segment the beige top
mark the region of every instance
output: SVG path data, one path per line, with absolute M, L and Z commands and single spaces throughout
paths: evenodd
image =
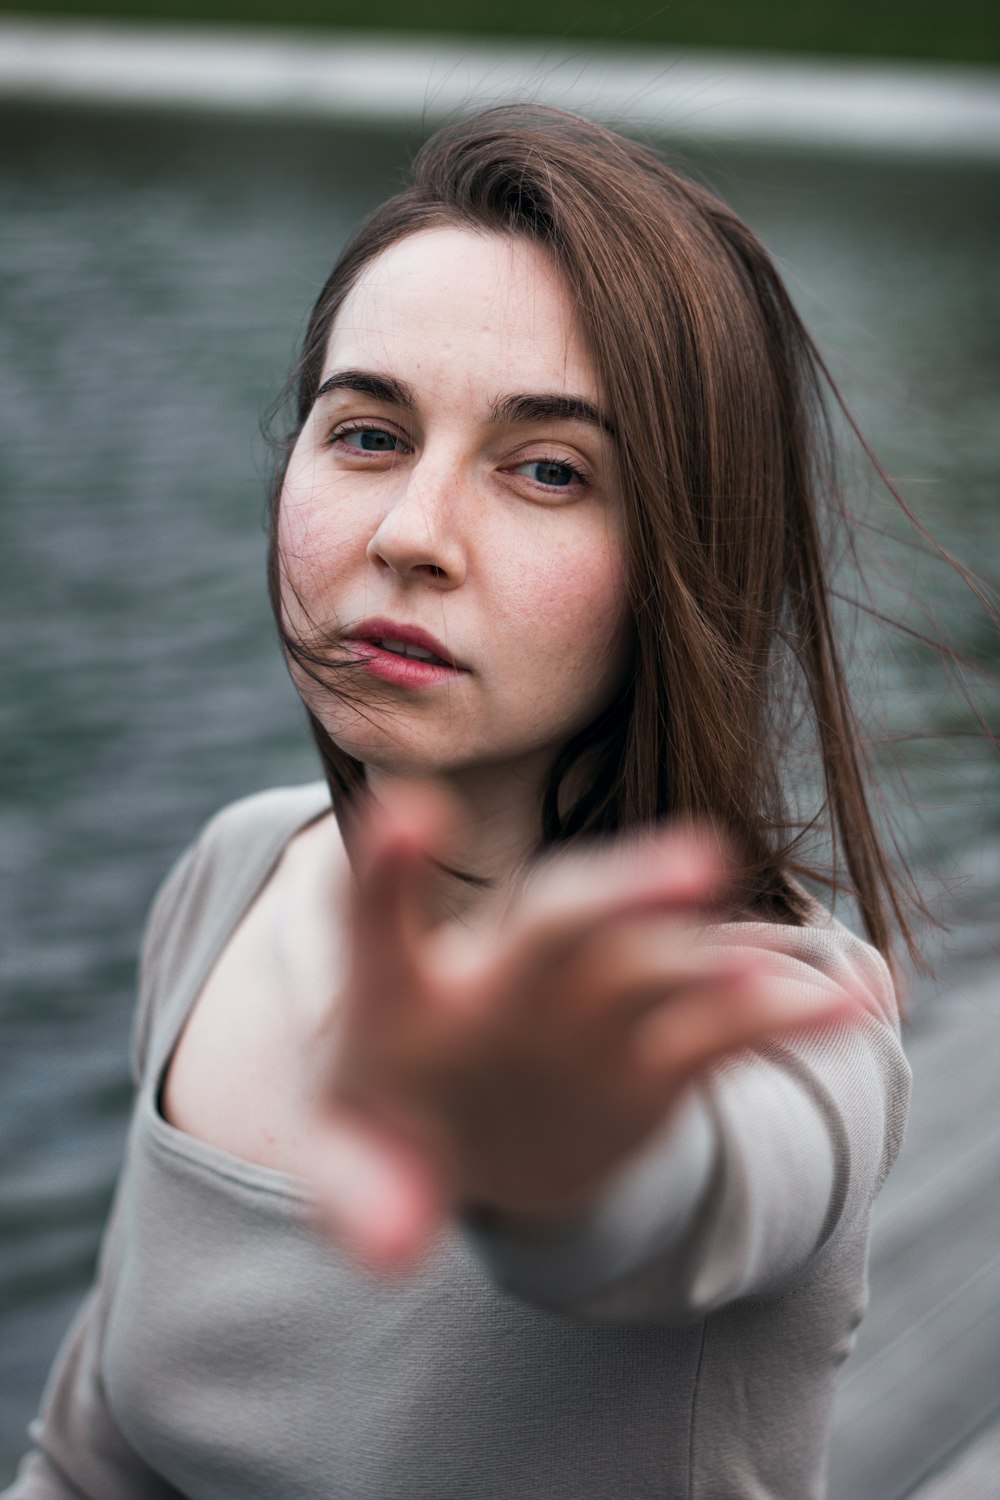
M 864 1307 L 869 1208 L 901 1142 L 909 1086 L 890 981 L 878 955 L 822 913 L 804 929 L 735 923 L 717 929 L 718 941 L 738 950 L 749 938 L 773 947 L 775 983 L 824 987 L 862 980 L 871 998 L 865 1016 L 755 1048 L 716 1070 L 580 1221 L 528 1238 L 458 1226 L 416 1277 L 397 1283 L 374 1282 L 313 1233 L 305 1184 L 290 1175 L 241 1160 L 175 1129 L 158 1110 L 158 1089 L 183 1024 L 217 957 L 293 835 L 329 805 L 323 786 L 268 792 L 225 809 L 175 869 L 156 900 L 145 943 L 136 1034 L 137 1104 L 97 1284 L 68 1335 L 33 1433 L 35 1444 L 6 1500 L 318 1500 L 691 1500 L 812 1500 L 822 1494 L 823 1453 L 834 1381 Z

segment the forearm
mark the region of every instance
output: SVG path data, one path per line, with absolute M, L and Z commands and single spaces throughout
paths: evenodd
M 556 1222 L 528 1224 L 473 1215 L 465 1227 L 473 1248 L 498 1283 L 528 1300 L 586 1318 L 684 1322 L 742 1297 L 772 1293 L 795 1280 L 830 1239 L 863 1221 L 899 1144 L 908 1093 L 908 1072 L 892 1020 L 877 1001 L 857 1018 L 761 1044 L 712 1069 L 658 1131 L 606 1184 L 584 1211 Z M 810 968 L 808 982 L 839 982 Z

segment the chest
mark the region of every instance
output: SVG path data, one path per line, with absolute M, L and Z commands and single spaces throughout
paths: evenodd
M 145 1108 L 133 1136 L 125 1210 L 131 1229 L 104 1343 L 103 1376 L 115 1422 L 146 1464 L 193 1500 L 300 1500 L 335 1494 L 339 1500 L 468 1500 L 469 1496 L 514 1495 L 530 1500 L 607 1500 L 608 1495 L 663 1499 L 662 1474 L 685 1474 L 690 1396 L 700 1345 L 700 1330 L 600 1327 L 546 1313 L 499 1291 L 486 1278 L 457 1236 L 449 1236 L 414 1278 L 386 1283 L 361 1272 L 311 1230 L 305 1205 L 278 1174 L 241 1169 Z
M 323 914 L 300 911 L 287 901 L 287 883 L 278 876 L 262 891 L 218 955 L 186 1019 L 162 1075 L 158 1105 L 165 1120 L 179 1132 L 248 1162 L 303 1177 L 313 1113 L 330 1056 L 329 1034 L 342 973 L 341 947 L 333 921 L 321 921 Z

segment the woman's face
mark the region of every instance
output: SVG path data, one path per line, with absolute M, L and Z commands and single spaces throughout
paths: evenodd
M 341 308 L 330 336 L 319 397 L 292 454 L 281 497 L 279 528 L 283 604 L 289 630 L 309 641 L 318 629 L 337 643 L 330 659 L 353 664 L 334 678 L 345 694 L 326 692 L 298 673 L 301 694 L 338 746 L 370 766 L 400 774 L 450 774 L 492 766 L 544 778 L 558 749 L 608 703 L 626 671 L 628 631 L 620 518 L 612 481 L 612 439 L 602 419 L 593 364 L 574 320 L 570 297 L 543 251 L 524 240 L 446 226 L 415 233 L 370 263 Z

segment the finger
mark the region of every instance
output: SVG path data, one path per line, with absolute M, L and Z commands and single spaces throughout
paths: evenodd
M 709 830 L 677 829 L 609 851 L 578 855 L 543 870 L 527 889 L 520 904 L 524 926 L 511 955 L 524 975 L 509 975 L 512 986 L 529 978 L 540 980 L 585 948 L 595 946 L 602 935 L 633 918 L 645 916 L 701 917 L 716 913 L 725 900 L 731 878 L 732 860 L 724 841 Z
M 861 1012 L 859 998 L 840 987 L 818 979 L 815 983 L 777 978 L 752 958 L 732 960 L 728 968 L 708 970 L 659 1006 L 651 1007 L 635 1027 L 635 1056 L 646 1071 L 688 1078 L 726 1055 L 780 1034 L 857 1018 Z
M 628 912 L 592 926 L 565 959 L 560 977 L 560 990 L 575 1016 L 598 1018 L 602 1015 L 627 1023 L 694 986 L 724 982 L 734 970 L 732 954 L 705 946 L 704 929 L 669 913 L 655 912 Z
M 622 904 L 639 910 L 650 907 L 690 911 L 717 907 L 724 898 L 733 874 L 733 856 L 728 840 L 709 826 L 673 825 L 654 834 L 616 842 L 608 848 L 594 847 L 569 854 L 557 855 L 540 864 L 527 889 L 529 899 L 540 920 L 557 922 L 565 915 L 581 911 L 584 915 Z
M 408 1143 L 373 1125 L 347 1118 L 337 1118 L 323 1126 L 314 1140 L 310 1175 L 316 1192 L 316 1215 L 321 1229 L 348 1254 L 377 1273 L 393 1273 L 408 1270 L 426 1254 L 442 1227 L 446 1210 L 442 1189 L 428 1163 Z
M 452 804 L 438 788 L 420 783 L 396 784 L 367 812 L 356 833 L 357 874 L 353 902 L 353 934 L 356 964 L 374 986 L 389 994 L 416 969 L 421 936 L 427 927 L 429 878 L 434 862 L 440 859 L 454 833 L 456 814 Z

